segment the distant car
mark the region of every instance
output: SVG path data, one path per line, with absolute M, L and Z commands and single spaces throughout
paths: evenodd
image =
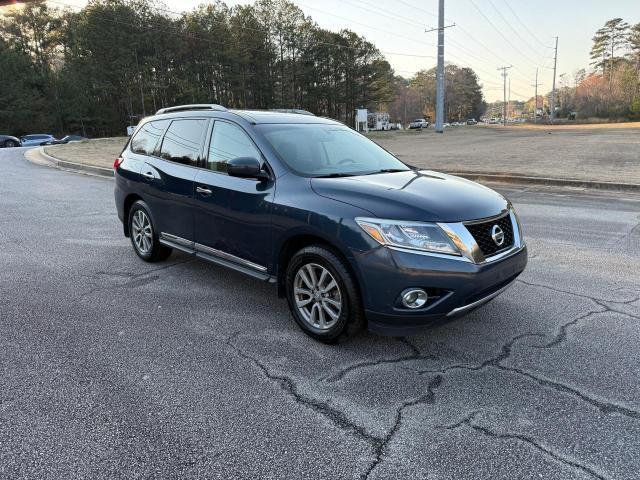
M 68 135 L 59 140 L 52 140 L 45 143 L 47 145 L 67 144 L 67 143 L 83 141 L 83 140 L 87 140 L 87 138 L 79 135 Z
M 467 119 L 466 124 L 469 125 L 476 125 L 478 122 L 473 118 L 469 118 L 471 119 Z
M 429 126 L 429 122 L 425 119 L 415 119 L 410 123 L 409 128 L 412 129 L 417 129 L 428 128 Z
M 22 143 L 19 138 L 7 135 L 0 135 L 0 148 L 20 147 Z
M 56 141 L 55 137 L 49 134 L 32 134 L 28 135 L 24 135 L 21 139 L 22 146 L 35 146 L 44 145 L 52 141 Z

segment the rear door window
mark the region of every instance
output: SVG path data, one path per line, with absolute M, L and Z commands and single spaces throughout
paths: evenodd
M 190 166 L 197 166 L 199 156 L 204 135 L 207 129 L 208 123 L 207 119 L 182 119 L 173 121 L 167 130 L 163 139 L 160 155 L 163 159 L 174 162 Z
M 210 144 L 208 158 L 208 168 L 219 173 L 227 173 L 227 161 L 241 157 L 253 157 L 261 161 L 261 154 L 247 134 L 239 127 L 229 123 L 221 121 L 216 121 L 214 126 L 212 138 Z
M 146 155 L 152 155 L 162 133 L 168 124 L 170 120 L 158 120 L 145 123 L 138 131 L 133 138 L 131 142 L 131 150 L 135 153 Z

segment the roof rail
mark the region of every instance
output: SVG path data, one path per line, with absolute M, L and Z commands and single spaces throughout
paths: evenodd
M 283 113 L 290 113 L 304 115 L 314 116 L 316 115 L 308 111 L 299 109 L 270 109 L 270 111 L 273 111 Z
M 170 107 L 163 108 L 157 111 L 156 115 L 167 113 L 183 111 L 196 110 L 206 110 L 225 111 L 229 110 L 223 106 L 216 104 L 191 104 L 189 105 L 182 105 Z

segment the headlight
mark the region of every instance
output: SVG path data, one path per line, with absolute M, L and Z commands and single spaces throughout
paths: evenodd
M 370 218 L 359 218 L 355 219 L 359 226 L 375 240 L 381 244 L 423 251 L 454 255 L 460 255 L 458 248 L 454 245 L 446 234 L 437 224 L 431 223 L 389 220 Z

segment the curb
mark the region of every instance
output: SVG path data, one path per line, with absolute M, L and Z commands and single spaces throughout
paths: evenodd
M 40 147 L 30 151 L 36 152 L 48 163 L 52 166 L 57 167 L 61 169 L 74 171 L 80 173 L 85 173 L 98 176 L 110 178 L 114 178 L 114 173 L 113 169 L 89 165 L 63 160 L 57 158 L 44 152 L 44 147 Z M 29 151 L 24 153 L 26 158 L 31 161 L 28 155 Z
M 555 178 L 551 177 L 540 177 L 512 174 L 490 173 L 459 171 L 448 171 L 447 174 L 458 176 L 476 181 L 497 182 L 502 183 L 553 186 L 612 191 L 621 191 L 640 192 L 640 184 L 613 182 Z

